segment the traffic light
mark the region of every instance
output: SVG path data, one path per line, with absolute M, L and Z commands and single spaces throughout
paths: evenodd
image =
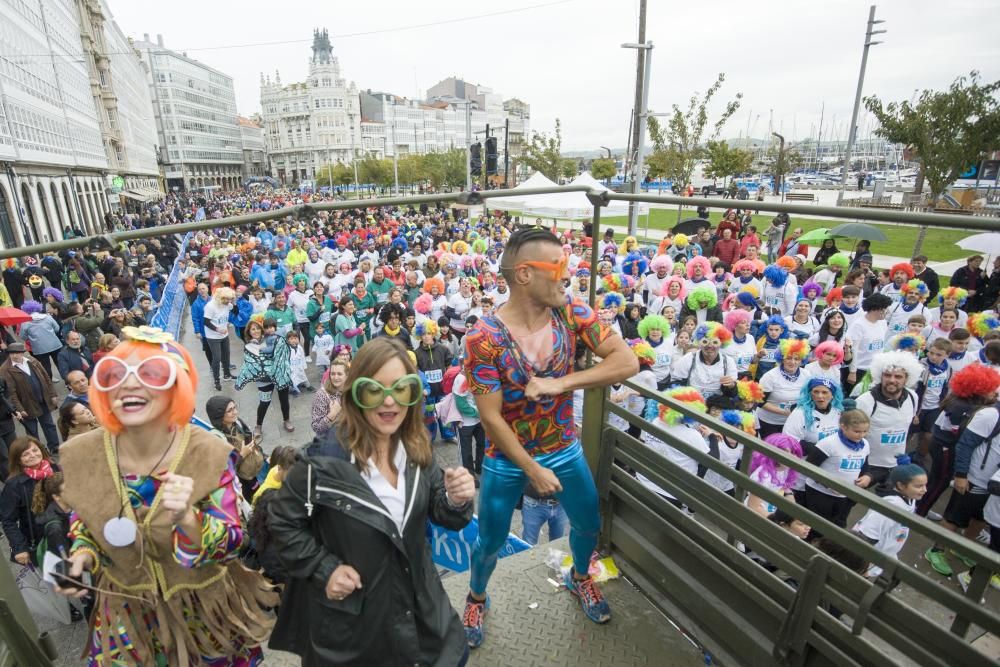
M 471 175 L 476 176 L 481 175 L 482 170 L 481 147 L 481 143 L 477 142 L 470 146 L 470 167 Z
M 495 175 L 498 173 L 497 162 L 497 139 L 494 137 L 487 137 L 485 144 L 486 152 L 486 171 L 487 175 Z

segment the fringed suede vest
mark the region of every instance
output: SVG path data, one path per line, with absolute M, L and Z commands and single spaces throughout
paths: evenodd
M 186 665 L 200 662 L 200 656 L 222 657 L 265 641 L 274 622 L 261 608 L 276 606 L 278 596 L 260 573 L 246 569 L 237 559 L 224 563 L 204 563 L 195 568 L 182 567 L 174 558 L 173 524 L 168 512 L 161 509 L 159 491 L 150 507 L 131 508 L 120 479 L 112 435 L 102 428 L 68 440 L 59 451 L 65 477 L 63 497 L 77 513 L 93 539 L 100 547 L 101 563 L 95 577 L 94 587 L 142 598 L 142 607 L 132 598 L 98 592 L 94 613 L 105 611 L 125 627 L 136 651 L 150 665 L 158 651 L 165 654 L 170 665 Z M 189 425 L 182 431 L 180 445 L 169 466 L 169 471 L 194 479 L 193 506 L 216 489 L 233 449 L 226 440 Z M 138 524 L 137 542 L 125 547 L 114 547 L 107 542 L 102 531 L 108 520 L 118 517 L 124 504 L 124 515 Z M 158 648 L 141 618 L 152 609 L 159 625 L 155 632 Z M 101 621 L 102 654 L 110 651 L 107 622 Z M 196 623 L 186 622 L 185 611 L 195 614 Z M 118 659 L 132 659 L 126 651 Z

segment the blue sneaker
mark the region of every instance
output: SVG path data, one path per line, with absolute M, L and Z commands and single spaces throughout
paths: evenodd
M 580 598 L 581 607 L 588 618 L 596 623 L 602 624 L 608 622 L 611 616 L 610 609 L 603 595 L 598 588 L 592 577 L 588 577 L 583 580 L 574 580 L 572 568 L 564 577 L 564 583 L 567 589 L 574 595 Z
M 483 601 L 476 600 L 468 595 L 463 617 L 463 623 L 465 630 L 468 646 L 472 648 L 477 648 L 482 644 L 484 637 L 484 622 L 486 613 L 490 606 L 490 601 L 489 596 Z

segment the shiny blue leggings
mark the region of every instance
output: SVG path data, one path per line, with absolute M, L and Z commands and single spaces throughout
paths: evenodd
M 479 535 L 472 549 L 470 590 L 476 595 L 485 595 L 488 582 L 496 566 L 499 552 L 503 546 L 509 532 L 513 512 L 528 479 L 523 471 L 507 459 L 485 458 L 481 480 L 479 515 Z M 536 462 L 554 472 L 560 481 L 562 491 L 556 495 L 565 511 L 570 523 L 570 547 L 574 563 L 587 570 L 601 530 L 597 490 L 581 446 L 578 442 L 567 448 L 553 453 L 535 457 Z

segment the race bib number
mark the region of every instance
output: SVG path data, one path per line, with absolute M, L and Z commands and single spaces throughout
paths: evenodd
M 319 322 L 326 323 L 330 321 L 332 313 L 326 311 L 322 311 L 319 317 Z
M 880 444 L 884 446 L 898 446 L 904 444 L 907 432 L 903 429 L 898 431 L 888 431 L 881 434 L 880 439 Z
M 381 292 L 377 294 L 377 302 L 381 304 L 387 302 L 390 295 L 386 292 Z
M 894 333 L 898 333 L 903 331 L 905 327 L 904 327 L 903 323 L 899 322 L 891 325 L 890 331 Z
M 780 402 L 779 405 L 783 410 L 787 410 L 791 411 L 796 405 L 795 400 L 790 402 Z
M 938 389 L 944 386 L 945 382 L 943 378 L 932 378 L 928 380 L 927 387 L 929 389 Z
M 863 466 L 863 459 L 855 458 L 842 458 L 839 467 L 841 471 L 850 472 L 860 471 Z
M 749 368 L 753 361 L 754 355 L 745 355 L 737 357 L 737 364 L 738 370 L 743 371 Z
M 768 295 L 765 299 L 765 304 L 773 307 L 778 305 L 780 301 L 779 297 L 775 295 Z
M 775 359 L 776 348 L 765 348 L 762 350 L 761 361 L 773 362 Z
M 868 350 L 872 352 L 876 352 L 882 350 L 884 346 L 884 340 L 877 340 L 872 342 L 868 346 Z
M 818 441 L 830 436 L 838 432 L 839 428 L 835 426 L 833 427 L 829 427 L 818 432 Z
M 429 383 L 437 383 L 442 381 L 443 377 L 443 372 L 439 369 L 431 370 L 425 371 L 425 377 Z
M 658 353 L 656 356 L 656 365 L 661 366 L 665 366 L 671 364 L 672 355 L 669 353 Z

